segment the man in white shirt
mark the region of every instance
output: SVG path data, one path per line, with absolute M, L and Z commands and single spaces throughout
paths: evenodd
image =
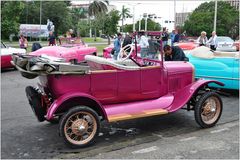
M 141 50 L 141 52 L 140 53 L 142 58 L 146 57 L 148 53 L 149 43 L 148 44 L 148 39 L 144 34 L 144 32 L 140 32 L 139 35 L 140 36 L 139 43 Z
M 207 42 L 209 45 L 210 43 L 210 48 L 215 51 L 217 47 L 217 38 L 216 40 L 217 36 L 215 30 L 214 32 L 213 30 L 212 35 L 208 41 Z

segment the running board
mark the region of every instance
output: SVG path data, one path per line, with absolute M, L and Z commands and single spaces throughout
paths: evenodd
M 137 101 L 125 103 L 112 104 L 104 106 L 105 112 L 107 116 L 108 121 L 111 122 L 126 120 L 152 116 L 165 114 L 169 113 L 168 108 L 172 103 L 174 99 L 173 95 L 171 94 L 167 94 L 167 95 L 160 97 L 156 99 L 153 99 L 141 101 Z
M 108 119 L 109 122 L 113 122 L 127 120 L 139 118 L 148 117 L 152 116 L 159 115 L 167 114 L 168 112 L 167 110 L 163 109 L 154 109 L 150 110 L 145 110 L 139 113 L 131 114 L 118 114 L 109 116 Z

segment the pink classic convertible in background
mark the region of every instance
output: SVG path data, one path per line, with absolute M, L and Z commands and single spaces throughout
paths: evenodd
M 217 81 L 205 80 L 194 80 L 194 67 L 188 62 L 165 62 L 157 60 L 144 59 L 131 56 L 127 59 L 116 61 L 100 57 L 88 55 L 84 57 L 88 64 L 77 64 L 79 65 L 51 62 L 44 59 L 28 56 L 14 55 L 13 62 L 24 77 L 38 76 L 40 81 L 37 87 L 30 86 L 26 87 L 26 94 L 30 105 L 39 121 L 41 122 L 45 120 L 52 121 L 60 117 L 60 123 L 59 127 L 60 133 L 66 143 L 72 147 L 83 147 L 92 143 L 99 132 L 100 128 L 100 121 L 105 120 L 109 122 L 113 122 L 160 115 L 171 113 L 183 108 L 189 111 L 194 111 L 196 122 L 203 128 L 213 127 L 218 121 L 221 116 L 222 110 L 222 102 L 220 96 L 212 90 L 207 87 L 209 83 L 223 84 Z M 33 70 L 36 65 L 42 66 L 42 70 L 38 71 Z M 161 53 L 161 60 L 163 55 Z
M 29 55 L 39 56 L 44 55 L 56 57 L 65 59 L 66 62 L 71 62 L 78 63 L 82 61 L 84 61 L 84 57 L 87 55 L 97 55 L 97 51 L 96 47 L 94 47 L 78 46 L 67 48 L 68 47 L 55 46 L 51 46 L 47 47 L 44 47 L 33 52 L 29 53 Z

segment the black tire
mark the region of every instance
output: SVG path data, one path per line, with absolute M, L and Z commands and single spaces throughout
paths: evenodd
M 100 127 L 100 123 L 98 114 L 92 109 L 88 107 L 84 106 L 76 106 L 78 107 L 71 108 L 67 113 L 63 115 L 60 121 L 60 127 L 59 125 L 60 130 L 60 134 L 64 139 L 65 143 L 71 147 L 72 148 L 80 148 L 85 147 L 95 142 L 95 137 L 98 135 Z M 90 132 L 90 134 L 89 135 L 85 132 Z M 86 140 L 83 136 L 87 136 Z M 80 127 L 79 123 L 80 124 L 82 125 Z
M 45 109 L 41 106 L 41 95 L 31 86 L 27 86 L 25 90 L 26 94 L 27 97 L 30 105 L 39 122 L 41 122 L 45 120 L 45 117 L 44 116 L 46 113 Z
M 194 115 L 195 113 L 195 119 L 198 124 L 203 128 L 207 128 L 212 127 L 216 124 L 221 116 L 222 112 L 222 101 L 220 97 L 217 93 L 213 92 L 206 92 L 200 97 L 195 106 L 195 110 Z M 210 99 L 212 103 L 214 101 L 215 107 L 211 105 L 213 105 L 213 103 L 209 104 L 211 103 L 205 102 Z M 209 118 L 211 119 L 206 120 L 207 116 L 211 117 Z

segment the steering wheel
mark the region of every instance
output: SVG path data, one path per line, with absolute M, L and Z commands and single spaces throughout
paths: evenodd
M 120 51 L 118 55 L 117 60 L 125 61 L 125 60 L 129 58 L 133 51 L 134 47 L 134 45 L 133 44 L 129 44 L 120 49 Z M 130 47 L 130 51 L 128 53 L 127 49 L 128 51 Z

